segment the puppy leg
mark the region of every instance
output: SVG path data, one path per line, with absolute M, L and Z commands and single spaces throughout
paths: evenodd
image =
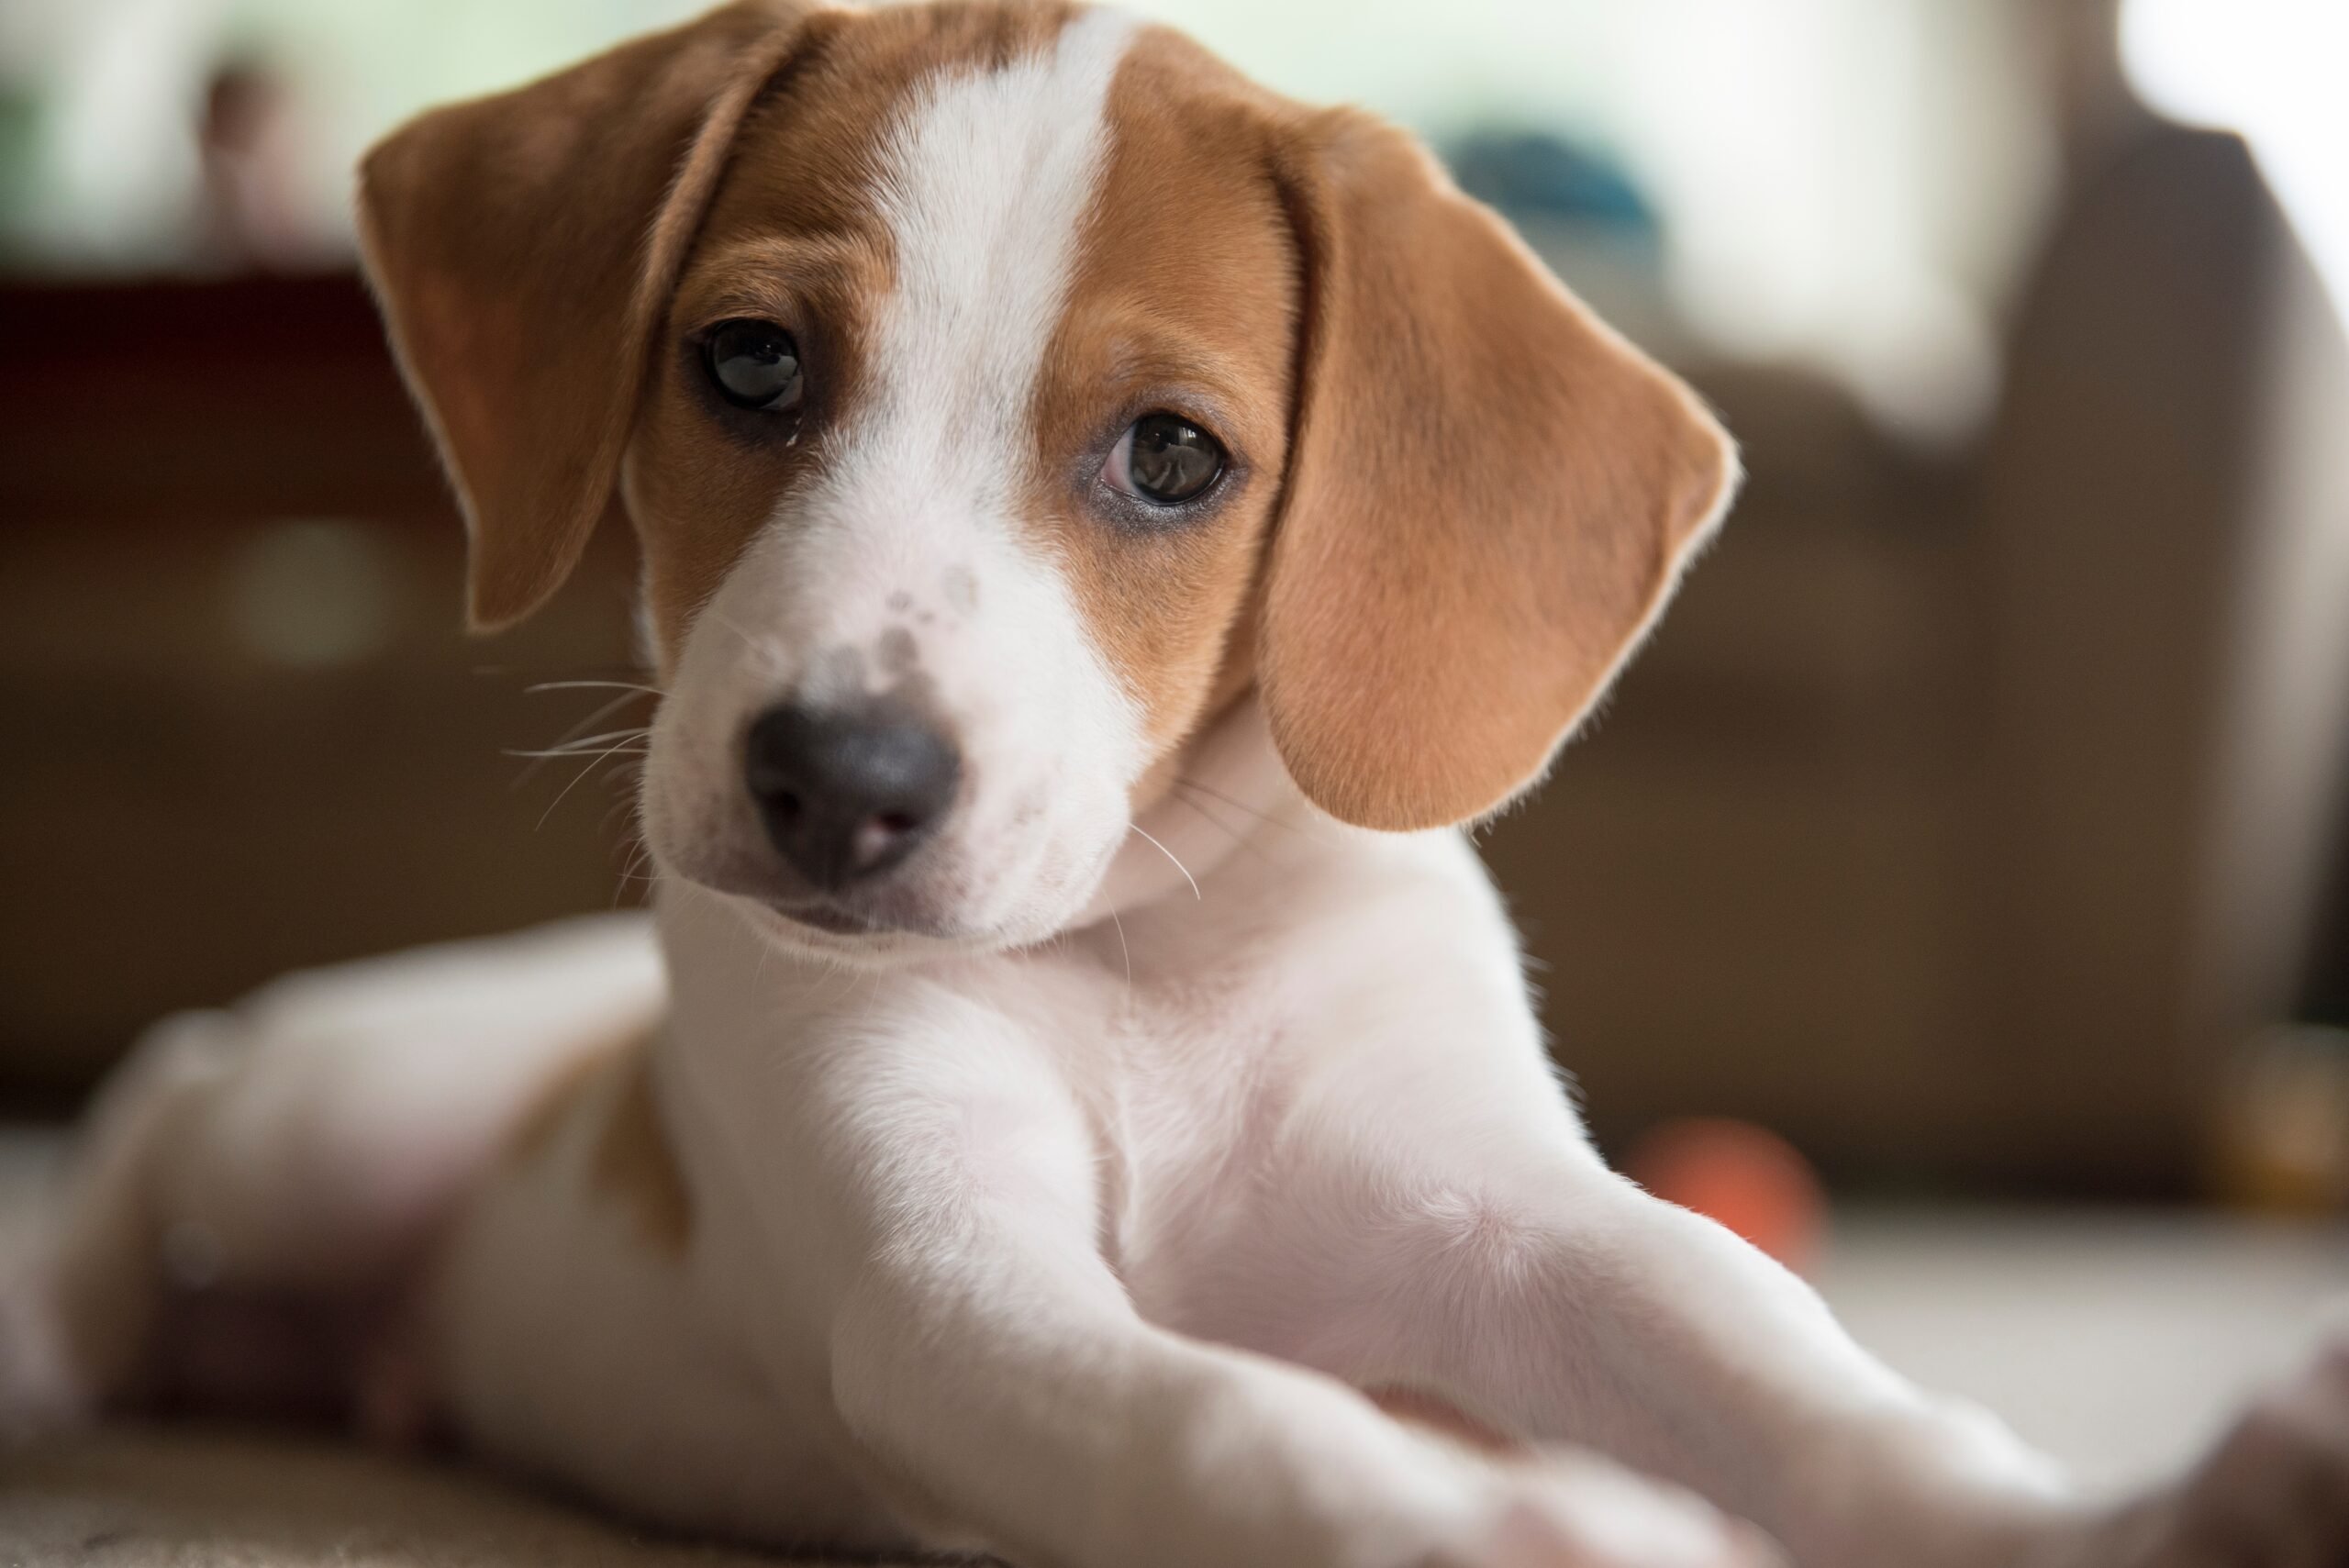
M 1857 1348 L 1809 1288 L 1717 1224 L 1647 1195 L 1606 1170 L 1567 1128 L 1495 1123 L 1437 1151 L 1415 1126 L 1359 1144 L 1360 1113 L 1319 1124 L 1349 1129 L 1321 1140 L 1271 1185 L 1285 1194 L 1280 1215 L 1256 1218 L 1265 1245 L 1319 1261 L 1272 1277 L 1296 1294 L 1256 1307 L 1272 1348 L 1367 1385 L 1398 1385 L 1455 1401 L 1479 1420 L 1531 1437 L 1588 1445 L 1765 1525 L 1809 1568 L 1866 1568 L 1896 1560 L 1907 1568 L 2267 1568 L 2349 1562 L 2349 1354 L 2337 1351 L 2257 1410 L 2183 1482 L 2125 1511 L 2088 1507 L 2056 1472 L 1983 1412 L 1924 1396 Z
M 234 1330 L 233 1303 L 280 1308 L 307 1298 L 350 1306 L 395 1290 L 399 1271 L 465 1188 L 517 1115 L 563 1062 L 647 1023 L 662 1001 L 659 962 L 642 920 L 592 921 L 287 978 L 230 1011 L 183 1015 L 156 1027 L 101 1095 L 58 1200 L 23 1256 L 0 1260 L 0 1422 L 19 1429 L 69 1419 L 130 1391 L 150 1373 L 167 1302 L 193 1307 L 193 1319 Z M 297 1336 L 227 1333 L 207 1340 L 236 1356 L 282 1347 Z
M 1578 1443 L 1701 1494 L 1727 1511 L 1764 1526 L 1809 1568 L 1922 1568 L 2008 1562 L 2076 1515 L 2058 1475 L 1987 1416 L 1926 1397 L 1857 1348 L 1809 1288 L 1718 1225 L 1650 1197 L 1607 1170 L 1581 1138 L 1555 1088 L 1531 1074 L 1486 1093 L 1464 1093 L 1456 1057 L 1418 1090 L 1373 1063 L 1300 1097 L 1254 1190 L 1263 1195 L 1227 1228 L 1219 1318 L 1185 1325 L 1325 1369 L 1363 1387 L 1399 1387 L 1453 1403 L 1476 1421 L 1531 1440 Z
M 1713 1223 L 1615 1183 L 1586 1181 L 1569 1201 L 1517 1209 L 1528 1227 L 1502 1249 L 1516 1254 L 1471 1287 L 1485 1307 L 1478 1350 L 1452 1344 L 1434 1357 L 1533 1431 L 1588 1442 L 1769 1525 L 1806 1565 L 1902 1563 L 1998 1568 L 2271 1568 L 2349 1564 L 2349 1342 L 2334 1345 L 2305 1374 L 2270 1393 L 2187 1475 L 2125 1509 L 2090 1508 L 2066 1489 L 2060 1475 L 1982 1412 L 1922 1396 L 1853 1345 L 1812 1291 Z
M 934 1003 L 924 1017 L 833 1029 L 841 1044 L 812 1074 L 789 1050 L 768 1048 L 722 1075 L 686 1073 L 696 1113 L 715 1118 L 735 1189 L 751 1197 L 777 1289 L 744 1291 L 738 1319 L 779 1372 L 803 1362 L 810 1314 L 822 1326 L 835 1411 L 871 1472 L 871 1484 L 940 1546 L 982 1545 L 1024 1562 L 1155 1568 L 1439 1564 L 1614 1568 L 1760 1564 L 1763 1548 L 1694 1502 L 1588 1458 L 1566 1456 L 1505 1466 L 1419 1437 L 1330 1378 L 1170 1333 L 1142 1321 L 1102 1253 L 1095 1134 L 1044 1058 L 982 1009 Z

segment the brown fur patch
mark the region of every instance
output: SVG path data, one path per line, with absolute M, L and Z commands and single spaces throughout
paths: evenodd
M 606 514 L 638 405 L 647 349 L 740 119 L 789 54 L 807 7 L 797 0 L 741 0 L 678 28 L 644 37 L 517 91 L 429 111 L 372 149 L 362 167 L 358 206 L 362 250 L 395 346 L 462 502 L 472 535 L 471 617 L 491 629 L 521 618 L 551 595 L 574 566 L 596 521 Z
M 1663 602 L 1698 527 L 1716 514 L 1734 469 L 1724 437 L 1683 386 L 1593 319 L 1490 213 L 1462 197 L 1416 141 L 1361 114 L 1313 112 L 1261 91 L 1178 36 L 1154 29 L 1139 37 L 1111 94 L 1111 157 L 1037 402 L 1041 477 L 1037 504 L 1096 639 L 1143 710 L 1157 760 L 1135 793 L 1140 805 L 1168 785 L 1183 745 L 1252 681 L 1263 687 L 1275 737 L 1293 776 L 1328 811 L 1366 826 L 1414 829 L 1489 811 L 1537 775 L 1562 735 L 1587 710 Z M 1234 461 L 1218 505 L 1152 529 L 1105 518 L 1089 460 L 1121 423 L 1156 407 L 1192 417 L 1221 439 Z
M 1063 566 L 1093 638 L 1142 711 L 1147 737 L 1163 762 L 1252 680 L 1251 628 L 1243 626 L 1266 528 L 1286 462 L 1292 349 L 1299 308 L 1297 271 L 1276 189 L 1266 174 L 1264 129 L 1275 101 L 1178 35 L 1153 28 L 1138 35 L 1121 65 L 1108 104 L 1109 147 L 1061 324 L 1045 358 L 1035 403 L 1040 473 L 1030 513 Z M 1108 450 L 1138 416 L 1161 411 L 1181 414 L 1211 431 L 1231 460 L 1207 508 L 1180 513 L 1108 498 L 1097 475 Z
M 669 1139 L 651 1073 L 652 1035 L 636 1031 L 605 1048 L 586 1051 L 556 1072 L 517 1120 L 506 1144 L 506 1159 L 519 1165 L 551 1158 L 570 1129 L 591 1140 L 586 1166 L 588 1191 L 625 1208 L 645 1240 L 668 1255 L 681 1254 L 691 1239 L 691 1195 Z
M 618 1057 L 643 1049 L 648 1038 L 641 1032 L 632 1032 L 604 1045 L 586 1050 L 562 1063 L 539 1089 L 516 1119 L 504 1143 L 505 1158 L 516 1164 L 532 1163 L 549 1155 L 562 1129 L 586 1112 Z
M 590 1166 L 590 1187 L 628 1209 L 646 1240 L 671 1256 L 682 1254 L 690 1241 L 694 1221 L 691 1195 L 669 1138 L 651 1073 L 650 1051 L 639 1050 L 618 1064 L 620 1080 L 607 1112 Z
M 1538 777 L 1563 735 L 1589 710 L 1668 595 L 1691 541 L 1721 507 L 1735 470 L 1725 436 L 1682 384 L 1596 320 L 1493 214 L 1461 195 L 1422 147 L 1400 131 L 1353 110 L 1300 115 L 1283 138 L 1281 168 L 1308 272 L 1309 299 L 1292 470 L 1271 561 L 1260 675 L 1271 729 L 1293 777 L 1325 810 L 1359 825 L 1401 830 L 1454 823 L 1491 810 Z

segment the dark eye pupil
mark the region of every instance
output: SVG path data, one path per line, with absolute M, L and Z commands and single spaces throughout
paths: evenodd
M 1212 437 L 1174 415 L 1156 414 L 1144 417 L 1134 427 L 1129 470 L 1136 491 L 1152 501 L 1171 505 L 1195 498 L 1213 482 L 1222 469 L 1223 453 Z
M 722 322 L 709 336 L 706 350 L 709 373 L 723 396 L 740 407 L 780 412 L 796 406 L 800 398 L 801 373 L 798 350 L 790 334 L 773 323 L 748 320 Z

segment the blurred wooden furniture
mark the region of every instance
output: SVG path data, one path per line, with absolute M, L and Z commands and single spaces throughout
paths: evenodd
M 2324 291 L 2240 140 L 2154 123 L 2122 144 L 2082 190 L 2052 239 L 2023 306 L 2004 408 L 1987 457 L 1982 542 L 1993 594 L 1987 788 L 1977 858 L 1985 872 L 1986 1067 L 2008 1095 L 2007 1134 L 2046 1162 L 2158 1178 L 2206 1132 L 2212 1101 L 2250 1031 L 2290 1016 L 2308 962 L 2349 748 L 2349 356 Z
M 1840 1175 L 1943 1170 L 1980 1121 L 1965 1091 L 1973 1000 L 1965 828 L 1981 700 L 1965 474 L 1903 457 L 1832 386 L 1789 373 L 1712 371 L 1700 384 L 1745 447 L 1749 484 L 1721 539 L 1694 571 L 1664 625 L 1538 798 L 1492 827 L 1485 848 L 1524 928 L 1561 1062 L 1578 1077 L 1594 1127 L 1615 1147 L 1657 1118 L 1692 1112 L 1755 1118 L 1779 1129 Z
M 586 582 L 528 630 L 482 644 L 459 630 L 462 532 L 357 280 L 337 277 L 200 284 L 0 289 L 0 700 L 9 717 L 0 776 L 0 1107 L 69 1104 L 145 1020 L 173 1007 L 224 1001 L 283 969 L 610 905 L 619 885 L 615 790 L 591 777 L 550 811 L 579 764 L 551 765 L 517 789 L 524 766 L 503 751 L 542 746 L 616 692 L 524 693 L 537 679 L 627 677 L 629 562 L 610 539 Z

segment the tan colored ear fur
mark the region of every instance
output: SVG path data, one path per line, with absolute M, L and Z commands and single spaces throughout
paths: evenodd
M 1723 511 L 1737 474 L 1730 440 L 1684 385 L 1596 320 L 1489 211 L 1462 195 L 1411 138 L 1353 110 L 1311 116 L 1284 150 L 1282 174 L 1305 252 L 1307 316 L 1297 435 L 1271 562 L 1259 670 L 1273 736 L 1296 782 L 1325 810 L 1356 825 L 1404 830 L 1455 823 L 1490 812 L 1538 779 L 1567 733 L 1591 708 L 1663 607 L 1684 564 Z
M 406 376 L 422 406 L 462 506 L 472 540 L 470 620 L 489 630 L 522 618 L 561 586 L 609 503 L 643 379 L 648 345 L 740 118 L 784 63 L 809 6 L 803 0 L 743 0 L 669 32 L 649 36 L 518 90 L 429 111 L 378 143 L 362 163 L 358 209 L 363 257 Z

